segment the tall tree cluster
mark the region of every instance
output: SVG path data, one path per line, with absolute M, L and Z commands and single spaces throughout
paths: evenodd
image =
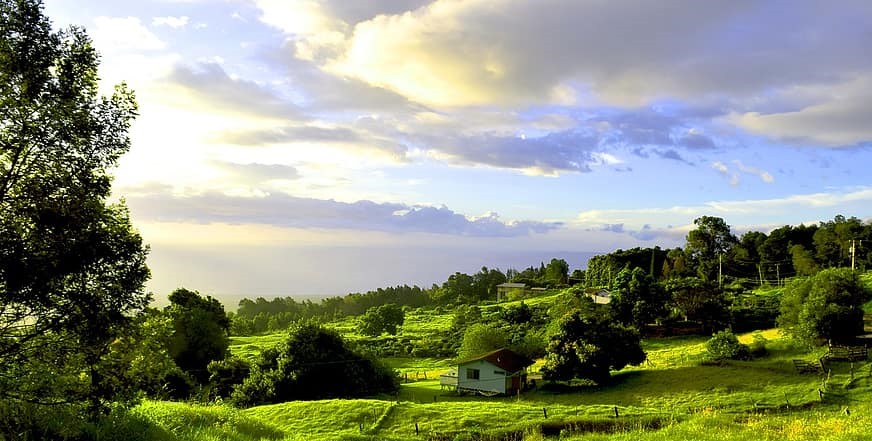
M 98 95 L 98 56 L 84 30 L 73 27 L 55 32 L 37 0 L 0 1 L 0 390 L 6 399 L 45 402 L 86 401 L 93 415 L 123 391 L 112 379 L 108 360 L 115 340 L 123 334 L 132 317 L 145 308 L 150 299 L 143 286 L 149 275 L 145 262 L 148 249 L 133 228 L 125 205 L 109 203 L 112 169 L 130 146 L 128 131 L 138 109 L 133 93 L 121 84 L 109 98 Z M 36 372 L 54 372 L 44 378 L 48 385 L 22 379 L 40 377 Z
M 581 279 L 586 287 L 611 287 L 620 270 L 640 268 L 658 280 L 693 277 L 723 286 L 736 282 L 759 285 L 768 284 L 777 285 L 794 276 L 810 276 L 825 268 L 850 267 L 860 270 L 872 269 L 872 223 L 855 218 L 836 215 L 833 220 L 821 222 L 816 225 L 782 226 L 767 233 L 751 230 L 737 237 L 723 218 L 704 216 L 694 220 L 695 228 L 688 233 L 684 247 L 664 250 L 657 247 L 620 250 L 590 258 L 586 270 L 574 276 Z

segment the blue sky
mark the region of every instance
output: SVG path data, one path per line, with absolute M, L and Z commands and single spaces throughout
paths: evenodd
M 84 25 L 102 56 L 102 91 L 124 80 L 136 91 L 142 113 L 132 131 L 133 147 L 116 171 L 115 193 L 127 201 L 136 224 L 151 247 L 152 289 L 159 298 L 179 285 L 217 295 L 339 294 L 399 283 L 430 285 L 456 271 L 473 272 L 482 267 L 526 267 L 550 256 L 565 257 L 573 268 L 582 266 L 586 253 L 638 246 L 680 247 L 696 216 L 722 216 L 737 233 L 832 219 L 837 213 L 869 220 L 872 199 L 872 3 L 797 1 L 633 1 L 385 0 L 156 0 L 132 2 L 46 0 L 46 11 L 57 26 Z

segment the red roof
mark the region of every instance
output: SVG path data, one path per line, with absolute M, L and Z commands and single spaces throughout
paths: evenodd
M 481 355 L 477 357 L 461 361 L 457 364 L 460 365 L 475 361 L 485 360 L 496 366 L 509 372 L 516 372 L 531 365 L 535 362 L 524 356 L 505 348 L 502 348 L 495 351 Z

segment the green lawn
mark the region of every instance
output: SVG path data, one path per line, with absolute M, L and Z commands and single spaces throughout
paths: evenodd
M 705 337 L 677 337 L 644 342 L 651 362 L 616 373 L 611 385 L 600 387 L 581 384 L 543 386 L 515 397 L 460 396 L 441 389 L 437 378 L 430 377 L 448 368 L 448 360 L 399 358 L 385 360 L 401 372 L 427 372 L 428 379 L 403 384 L 398 396 L 359 400 L 330 400 L 293 402 L 238 410 L 221 405 L 199 406 L 179 403 L 145 402 L 132 412 L 149 423 L 148 433 L 156 440 L 316 440 L 355 439 L 391 440 L 424 439 L 425 434 L 441 433 L 451 440 L 459 433 L 527 433 L 525 440 L 542 439 L 539 430 L 554 434 L 562 428 L 618 431 L 610 434 L 577 432 L 561 439 L 638 439 L 649 440 L 686 439 L 720 440 L 765 439 L 809 440 L 814 439 L 860 439 L 872 426 L 872 376 L 870 363 L 855 363 L 853 380 L 849 363 L 836 364 L 826 385 L 822 376 L 796 374 L 791 359 L 817 357 L 781 340 L 776 330 L 762 332 L 771 354 L 755 361 L 711 365 L 703 362 Z M 265 344 L 271 336 L 234 339 L 235 351 Z M 819 388 L 830 392 L 821 403 Z M 752 339 L 751 333 L 739 337 L 746 342 Z M 855 409 L 850 415 L 844 415 L 844 408 Z M 651 426 L 663 427 L 658 430 L 645 429 Z M 613 416 L 617 407 L 619 418 Z
M 705 349 L 706 336 L 689 336 L 647 340 L 643 342 L 649 361 L 614 374 L 611 385 L 599 387 L 579 383 L 543 386 L 514 397 L 461 396 L 441 389 L 437 376 L 450 367 L 450 360 L 427 358 L 389 358 L 384 361 L 411 381 L 403 384 L 398 395 L 361 400 L 329 400 L 287 403 L 237 410 L 220 405 L 203 407 L 177 403 L 147 402 L 135 409 L 135 414 L 150 422 L 154 440 L 326 440 L 343 439 L 394 440 L 421 439 L 443 433 L 442 439 L 460 439 L 473 433 L 488 433 L 498 439 L 505 434 L 523 434 L 524 441 L 543 440 L 542 430 L 553 440 L 561 429 L 565 430 L 560 439 L 585 440 L 662 440 L 685 439 L 714 440 L 829 440 L 868 439 L 872 433 L 872 366 L 869 362 L 835 364 L 828 376 L 795 373 L 792 359 L 816 360 L 824 349 L 808 351 L 783 339 L 776 329 L 738 336 L 743 343 L 752 343 L 755 334 L 765 339 L 769 355 L 755 360 L 714 364 L 706 362 Z M 423 339 L 451 328 L 452 313 L 415 310 L 408 312 L 400 338 Z M 233 337 L 231 351 L 251 360 L 257 353 L 286 337 L 284 333 L 253 337 Z M 357 338 L 353 317 L 328 325 L 353 340 Z M 530 305 L 554 301 L 558 294 L 523 300 Z M 497 308 L 521 302 L 510 302 L 482 307 L 484 315 L 495 313 Z M 864 274 L 863 283 L 872 286 L 872 274 Z M 774 288 L 759 295 L 773 295 L 779 288 Z M 822 401 L 820 390 L 828 392 Z
M 246 360 L 251 361 L 255 360 L 260 353 L 264 350 L 273 347 L 280 342 L 287 338 L 287 333 L 276 333 L 272 334 L 255 336 L 234 336 L 230 338 L 230 352 L 234 355 Z

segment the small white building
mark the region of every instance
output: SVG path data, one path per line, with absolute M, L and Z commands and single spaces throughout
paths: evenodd
M 611 299 L 611 295 L 609 291 L 604 289 L 600 289 L 590 294 L 589 294 L 591 298 L 595 304 L 609 304 Z
M 533 364 L 533 361 L 508 349 L 503 348 L 471 359 L 460 361 L 448 372 L 440 377 L 440 384 L 443 389 L 447 388 L 463 392 L 472 392 L 487 395 L 496 395 L 501 394 L 512 395 L 524 389 L 527 381 L 527 367 Z

